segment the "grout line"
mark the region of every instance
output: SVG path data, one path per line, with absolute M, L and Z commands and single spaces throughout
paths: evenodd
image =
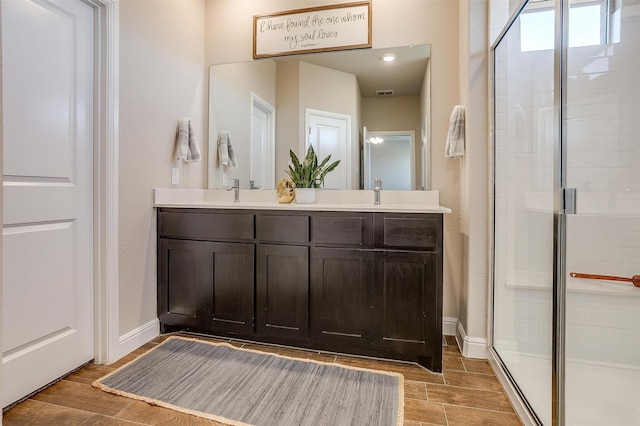
M 446 409 L 446 406 L 457 407 L 459 407 L 472 410 L 476 410 L 494 413 L 499 414 L 511 414 L 515 416 L 515 417 L 519 419 L 519 418 L 518 414 L 514 411 L 508 412 L 490 409 L 487 409 L 455 404 L 443 403 L 443 405 Z
M 84 424 L 92 418 L 97 415 L 109 418 L 115 417 L 108 415 L 92 411 L 89 411 L 74 407 L 71 407 L 64 405 L 47 401 L 43 401 L 30 398 L 25 401 L 31 401 L 36 403 L 45 404 L 54 407 L 56 407 L 67 410 L 72 410 L 84 413 L 91 414 L 91 417 L 79 424 Z M 119 420 L 123 420 L 128 421 L 134 424 L 138 424 L 145 425 L 142 423 L 132 422 L 128 420 L 124 419 L 116 419 Z M 133 400 L 129 405 L 134 402 Z M 118 414 L 122 411 L 121 410 Z
M 91 420 L 96 416 L 102 416 L 116 421 L 121 422 L 123 421 L 132 425 L 150 426 L 148 425 L 150 424 L 135 422 L 130 420 L 118 418 L 112 416 L 108 416 L 101 414 L 97 413 L 93 413 L 94 415 L 89 418 L 81 423 L 79 424 L 82 425 L 91 425 L 95 422 Z M 87 422 L 91 421 L 91 423 Z
M 136 402 L 136 400 L 132 400 L 132 401 L 111 417 L 115 417 L 120 414 L 126 409 L 130 407 L 130 406 Z
M 449 422 L 445 405 L 447 404 L 442 403 L 442 406 L 445 419 L 446 426 L 450 425 L 449 424 Z
M 428 388 L 429 385 L 434 386 L 445 386 L 449 389 L 455 390 L 456 389 L 463 389 L 477 391 L 488 392 L 498 394 L 502 394 L 506 396 L 505 392 L 501 390 L 498 391 L 474 387 L 462 386 L 449 385 L 445 384 L 433 383 L 425 382 Z

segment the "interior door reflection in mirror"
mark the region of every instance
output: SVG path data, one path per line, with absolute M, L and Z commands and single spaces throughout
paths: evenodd
M 343 189 L 370 189 L 376 176 L 384 180 L 383 189 L 429 189 L 429 145 L 430 93 L 430 45 L 417 45 L 391 48 L 367 49 L 278 57 L 238 63 L 214 65 L 210 67 L 209 118 L 209 163 L 208 168 L 209 188 L 220 188 L 232 179 L 240 179 L 241 189 L 250 187 L 272 189 L 279 179 L 286 176 L 290 149 L 300 156 L 305 154 L 308 144 L 314 144 L 314 124 L 309 121 L 310 114 L 338 117 L 349 122 L 346 146 L 332 152 L 332 160 L 342 160 L 332 179 L 327 180 L 327 187 Z M 233 168 L 221 162 L 218 135 L 228 131 L 229 145 L 232 149 L 238 166 Z M 372 147 L 366 135 L 385 134 L 388 138 L 400 134 L 384 146 Z M 384 55 L 391 55 L 396 60 L 389 62 L 383 60 Z M 390 160 L 392 152 L 396 161 L 377 161 L 386 156 Z M 391 153 L 380 153 L 394 147 Z M 399 151 L 405 152 L 400 160 Z

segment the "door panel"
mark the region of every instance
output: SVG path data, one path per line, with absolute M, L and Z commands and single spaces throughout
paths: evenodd
M 205 275 L 207 308 L 209 312 L 208 327 L 214 331 L 233 332 L 248 335 L 253 332 L 254 320 L 254 244 L 206 242 L 205 247 Z
M 438 316 L 431 302 L 437 298 L 436 269 L 437 254 L 423 252 L 381 251 L 375 253 L 375 277 L 374 300 L 375 311 L 373 315 L 374 325 L 373 344 L 380 348 L 403 354 L 422 354 L 432 348 L 440 348 Z
M 325 113 L 318 111 L 312 112 L 307 110 L 307 118 L 308 138 L 306 146 L 312 145 L 318 157 L 319 162 L 329 155 L 331 155 L 331 159 L 330 163 L 337 160 L 341 160 L 340 165 L 325 177 L 324 187 L 338 189 L 351 189 L 351 174 L 350 153 L 351 149 L 350 132 L 350 117 L 341 114 Z
M 343 345 L 349 347 L 367 347 L 371 342 L 372 314 L 373 252 L 359 249 L 331 248 L 316 247 L 312 249 L 310 296 L 312 337 L 315 342 L 325 342 L 336 347 Z
M 11 1 L 2 3 L 4 189 L 3 212 L 4 217 L 3 278 L 3 406 L 17 400 L 93 358 L 93 35 L 93 8 L 77 0 Z
M 204 243 L 199 241 L 161 239 L 159 246 L 159 260 L 158 277 L 159 281 L 158 294 L 158 314 L 163 324 L 186 327 L 201 328 L 204 323 Z
M 260 335 L 285 336 L 297 339 L 307 339 L 309 334 L 309 269 L 308 264 L 309 248 L 304 246 L 292 246 L 259 244 L 257 250 L 256 308 L 257 313 L 256 330 Z
M 493 298 L 493 324 L 492 341 L 494 349 L 541 422 L 551 426 L 552 319 L 554 251 L 554 54 L 553 50 L 526 50 L 522 45 L 544 39 L 554 40 L 554 27 L 536 27 L 534 32 L 510 30 L 495 49 L 495 184 L 495 252 Z M 537 3 L 530 2 L 512 28 L 526 27 L 526 20 L 555 14 L 552 10 L 542 10 Z

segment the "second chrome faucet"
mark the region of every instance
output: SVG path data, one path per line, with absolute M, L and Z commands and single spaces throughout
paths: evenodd
M 380 205 L 380 192 L 382 189 L 382 179 L 378 178 L 375 178 L 374 195 L 374 205 Z
M 234 203 L 239 203 L 239 188 L 240 184 L 239 183 L 239 179 L 233 179 L 233 186 L 227 188 L 227 191 L 234 191 Z

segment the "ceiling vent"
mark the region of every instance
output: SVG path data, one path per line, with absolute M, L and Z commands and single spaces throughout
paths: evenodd
M 376 90 L 376 95 L 379 96 L 390 96 L 394 94 L 394 90 L 392 89 L 386 89 L 382 90 Z

